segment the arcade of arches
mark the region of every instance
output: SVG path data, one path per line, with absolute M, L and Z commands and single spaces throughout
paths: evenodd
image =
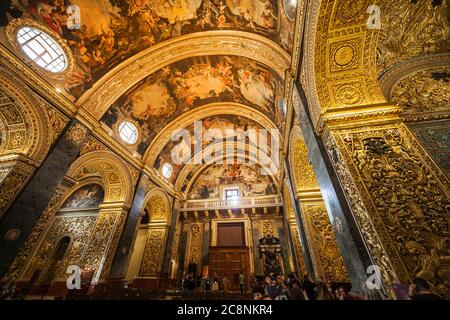
M 411 0 L 247 0 L 111 1 L 107 0 L 33 1 L 2 1 L 0 9 L 0 283 L 13 283 L 28 296 L 68 296 L 66 283 L 68 266 L 79 266 L 87 295 L 104 288 L 128 286 L 150 291 L 175 289 L 187 274 L 230 278 L 229 290 L 239 290 L 239 274 L 262 276 L 269 274 L 306 274 L 353 286 L 353 291 L 362 291 L 371 265 L 379 266 L 382 291 L 393 298 L 396 285 L 410 283 L 416 275 L 428 281 L 435 292 L 450 299 L 450 145 L 448 139 L 450 120 L 450 1 Z

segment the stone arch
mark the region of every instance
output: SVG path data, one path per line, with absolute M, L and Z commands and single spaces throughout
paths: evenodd
M 156 280 L 161 274 L 163 266 L 168 235 L 171 223 L 172 207 L 170 199 L 167 193 L 162 188 L 154 188 L 148 192 L 144 198 L 141 216 L 143 217 L 146 207 L 149 217 L 148 223 L 140 223 L 136 232 L 133 247 L 133 252 L 128 267 L 127 278 L 137 278 L 136 281 L 146 282 L 150 287 L 157 283 L 148 283 Z
M 150 74 L 163 67 L 187 57 L 210 55 L 233 55 L 251 58 L 269 67 L 284 78 L 284 72 L 289 68 L 290 60 L 290 55 L 274 42 L 262 36 L 243 31 L 223 30 L 216 30 L 183 35 L 155 45 L 123 62 L 105 75 L 98 81 L 83 96 L 78 99 L 77 105 L 82 106 L 91 113 L 96 119 L 100 119 L 105 112 L 118 98 L 135 84 Z
M 170 226 L 171 220 L 171 205 L 169 197 L 163 189 L 159 188 L 155 188 L 148 192 L 144 199 L 144 205 L 143 209 L 149 206 L 150 211 L 148 211 L 149 215 L 149 223 L 156 222 L 164 222 Z
M 0 215 L 3 213 L 21 189 L 34 170 L 39 166 L 49 150 L 51 143 L 51 139 L 50 122 L 46 114 L 32 94 L 8 72 L 0 67 L 0 189 L 2 190 L 0 198 Z
M 194 121 L 198 121 L 211 116 L 230 115 L 235 115 L 245 117 L 253 120 L 264 128 L 268 130 L 276 128 L 274 122 L 261 112 L 250 106 L 238 103 L 225 102 L 227 103 L 209 103 L 189 111 L 170 122 L 152 141 L 145 153 L 144 157 L 144 161 L 150 164 L 154 163 L 158 155 L 170 139 L 172 132 L 173 132 L 180 128 L 185 128 Z
M 113 203 L 122 202 L 128 205 L 131 203 L 134 188 L 132 178 L 129 170 L 125 163 L 116 155 L 107 151 L 95 151 L 84 155 L 75 161 L 70 168 L 67 174 L 68 176 L 78 180 L 87 176 L 100 175 L 103 181 L 105 189 L 105 203 Z
M 41 108 L 37 107 L 39 104 L 33 96 L 31 92 L 27 91 L 21 83 L 17 82 L 11 74 L 0 68 L 0 130 L 2 137 L 0 147 L 0 155 L 13 154 L 18 154 L 29 158 L 39 163 L 45 156 L 50 146 L 49 138 L 51 135 L 49 131 L 49 121 L 47 116 Z
M 302 135 L 299 127 L 295 126 L 292 130 L 289 139 L 289 147 L 290 145 L 289 153 L 289 157 L 290 169 L 292 174 L 293 182 L 295 188 L 295 192 L 298 192 L 302 190 L 314 189 L 318 189 L 318 183 L 314 172 L 312 166 L 309 161 L 307 148 Z

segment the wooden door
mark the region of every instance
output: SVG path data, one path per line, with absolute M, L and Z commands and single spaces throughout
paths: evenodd
M 246 282 L 246 289 L 248 289 L 248 282 L 250 274 L 249 271 L 249 251 L 248 247 L 234 247 L 210 247 L 209 264 L 209 274 L 212 276 L 216 275 L 219 279 L 219 290 L 222 290 L 222 278 L 226 275 L 229 281 L 229 286 L 228 290 L 239 292 L 239 275 L 241 272 L 244 274 Z

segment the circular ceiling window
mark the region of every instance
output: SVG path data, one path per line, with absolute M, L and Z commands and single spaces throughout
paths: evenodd
M 138 136 L 138 130 L 136 126 L 132 123 L 128 121 L 124 121 L 119 125 L 118 130 L 120 138 L 122 141 L 128 144 L 133 144 L 137 142 Z
M 40 67 L 52 73 L 58 73 L 64 71 L 67 66 L 67 58 L 63 50 L 56 40 L 55 40 L 39 29 L 31 27 L 23 27 L 18 30 L 16 35 L 17 41 L 25 55 Z
M 171 165 L 168 163 L 164 163 L 162 167 L 162 175 L 167 179 L 169 179 L 172 175 L 173 170 Z
M 285 12 L 285 13 L 290 20 L 295 20 L 296 10 L 297 4 L 297 0 L 283 0 L 283 8 Z

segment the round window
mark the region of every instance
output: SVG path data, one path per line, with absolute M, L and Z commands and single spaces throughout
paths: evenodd
M 18 30 L 16 37 L 19 44 L 26 56 L 39 66 L 48 71 L 55 73 L 63 72 L 67 66 L 67 58 L 63 50 L 56 40 L 55 40 L 41 30 L 31 27 L 23 27 Z
M 297 3 L 297 0 L 283 0 L 283 8 L 285 12 L 285 13 L 290 20 L 294 20 L 295 19 Z
M 133 144 L 137 142 L 138 136 L 138 130 L 134 124 L 128 121 L 123 121 L 119 126 L 118 130 L 120 138 L 122 141 L 128 144 Z
M 167 179 L 171 177 L 172 173 L 173 170 L 171 165 L 168 163 L 164 163 L 162 167 L 162 175 Z

